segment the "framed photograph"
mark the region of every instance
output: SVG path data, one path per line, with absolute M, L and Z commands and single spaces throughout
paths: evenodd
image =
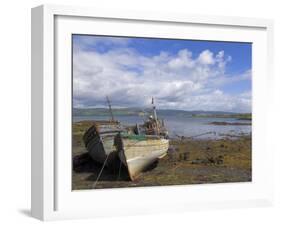
M 109 11 L 75 7 L 45 5 L 32 9 L 32 216 L 44 220 L 184 211 L 198 209 L 259 206 L 270 205 L 272 201 L 272 152 L 266 139 L 267 129 L 266 121 L 271 93 L 272 77 L 272 39 L 273 23 L 269 20 L 259 19 L 150 13 Z

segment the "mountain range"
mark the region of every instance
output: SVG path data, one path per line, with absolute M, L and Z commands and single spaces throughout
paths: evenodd
M 157 114 L 160 116 L 167 116 L 171 115 L 176 116 L 197 117 L 219 116 L 222 117 L 230 116 L 235 117 L 248 117 L 252 114 L 248 113 L 236 113 L 232 112 L 216 111 L 205 111 L 201 110 L 191 111 L 180 110 L 162 109 L 157 109 Z M 73 108 L 73 116 L 110 116 L 110 113 L 108 108 Z M 135 107 L 136 108 L 113 108 L 112 111 L 115 116 L 131 116 L 143 114 L 151 114 L 152 109 L 146 108 L 148 109 L 143 109 Z

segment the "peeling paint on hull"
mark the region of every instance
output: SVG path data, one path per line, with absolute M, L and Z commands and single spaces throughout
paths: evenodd
M 146 136 L 145 140 L 139 140 L 129 139 L 125 137 L 119 136 L 120 141 L 118 147 L 119 157 L 123 164 L 127 167 L 130 178 L 132 180 L 136 179 L 139 174 L 143 171 L 150 165 L 158 159 L 166 155 L 169 145 L 169 140 L 162 138 L 153 138 Z
M 84 134 L 83 138 L 85 145 L 85 146 L 93 160 L 94 160 L 102 164 L 104 163 L 107 158 L 106 165 L 108 167 L 112 167 L 113 163 L 117 161 L 118 159 L 118 155 L 116 149 L 114 145 L 114 139 L 115 137 L 121 130 L 118 123 L 112 123 L 108 122 L 108 123 L 103 122 L 103 124 L 94 123 L 92 127 L 91 126 L 85 134 Z

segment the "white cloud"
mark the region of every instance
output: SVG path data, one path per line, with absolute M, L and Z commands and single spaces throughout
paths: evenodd
M 231 76 L 225 74 L 225 68 L 227 63 L 232 59 L 221 51 L 215 54 L 208 50 L 204 50 L 197 58 L 193 58 L 192 54 L 189 50 L 185 49 L 180 50 L 176 55 L 172 55 L 167 52 L 162 52 L 158 55 L 149 57 L 144 56 L 122 44 L 117 48 L 102 53 L 91 51 L 86 51 L 82 48 L 76 48 L 73 57 L 73 89 L 74 107 L 93 107 L 105 105 L 105 96 L 110 96 L 113 105 L 121 107 L 134 106 L 145 107 L 149 105 L 152 96 L 156 98 L 157 104 L 160 108 L 169 108 L 191 110 L 208 110 L 241 111 L 246 112 L 251 110 L 251 96 L 244 94 L 228 95 L 219 88 L 230 82 L 234 83 L 241 80 L 250 79 L 251 72 L 247 71 L 241 75 Z
M 198 58 L 198 60 L 201 64 L 206 65 L 214 64 L 215 63 L 215 59 L 213 58 L 213 54 L 212 52 L 208 50 L 203 50 L 205 51 L 201 52 Z
M 192 53 L 186 49 L 184 49 L 179 51 L 177 56 L 169 61 L 168 64 L 171 69 L 180 69 L 185 67 L 190 68 L 194 67 L 195 63 L 193 59 L 192 61 Z

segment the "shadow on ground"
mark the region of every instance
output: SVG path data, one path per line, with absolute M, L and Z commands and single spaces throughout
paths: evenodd
M 126 169 L 120 162 L 115 165 L 119 166 L 112 169 L 105 168 L 102 171 L 102 164 L 99 163 L 95 161 L 90 157 L 88 153 L 83 153 L 83 154 L 75 156 L 73 160 L 73 171 L 78 174 L 81 173 L 81 174 L 86 173 L 90 173 L 90 174 L 86 179 L 86 180 L 95 182 L 98 179 L 99 182 L 108 181 L 128 181 L 129 179 L 128 173 Z
M 86 179 L 87 181 L 91 181 L 95 182 L 98 179 L 99 182 L 122 181 L 130 181 L 130 180 L 127 169 L 126 168 L 120 161 L 115 165 L 119 167 L 117 167 L 110 169 L 105 167 L 102 171 L 102 164 L 99 163 L 93 160 L 88 153 L 85 153 L 78 155 L 73 158 L 73 171 L 78 174 L 81 173 L 81 174 L 86 173 L 90 173 L 90 174 Z M 153 170 L 153 169 L 157 167 L 158 163 L 158 161 L 156 161 L 147 168 L 144 172 L 148 172 Z
M 32 217 L 31 214 L 31 210 L 27 209 L 20 209 L 17 211 L 23 215 L 27 216 L 28 217 Z

